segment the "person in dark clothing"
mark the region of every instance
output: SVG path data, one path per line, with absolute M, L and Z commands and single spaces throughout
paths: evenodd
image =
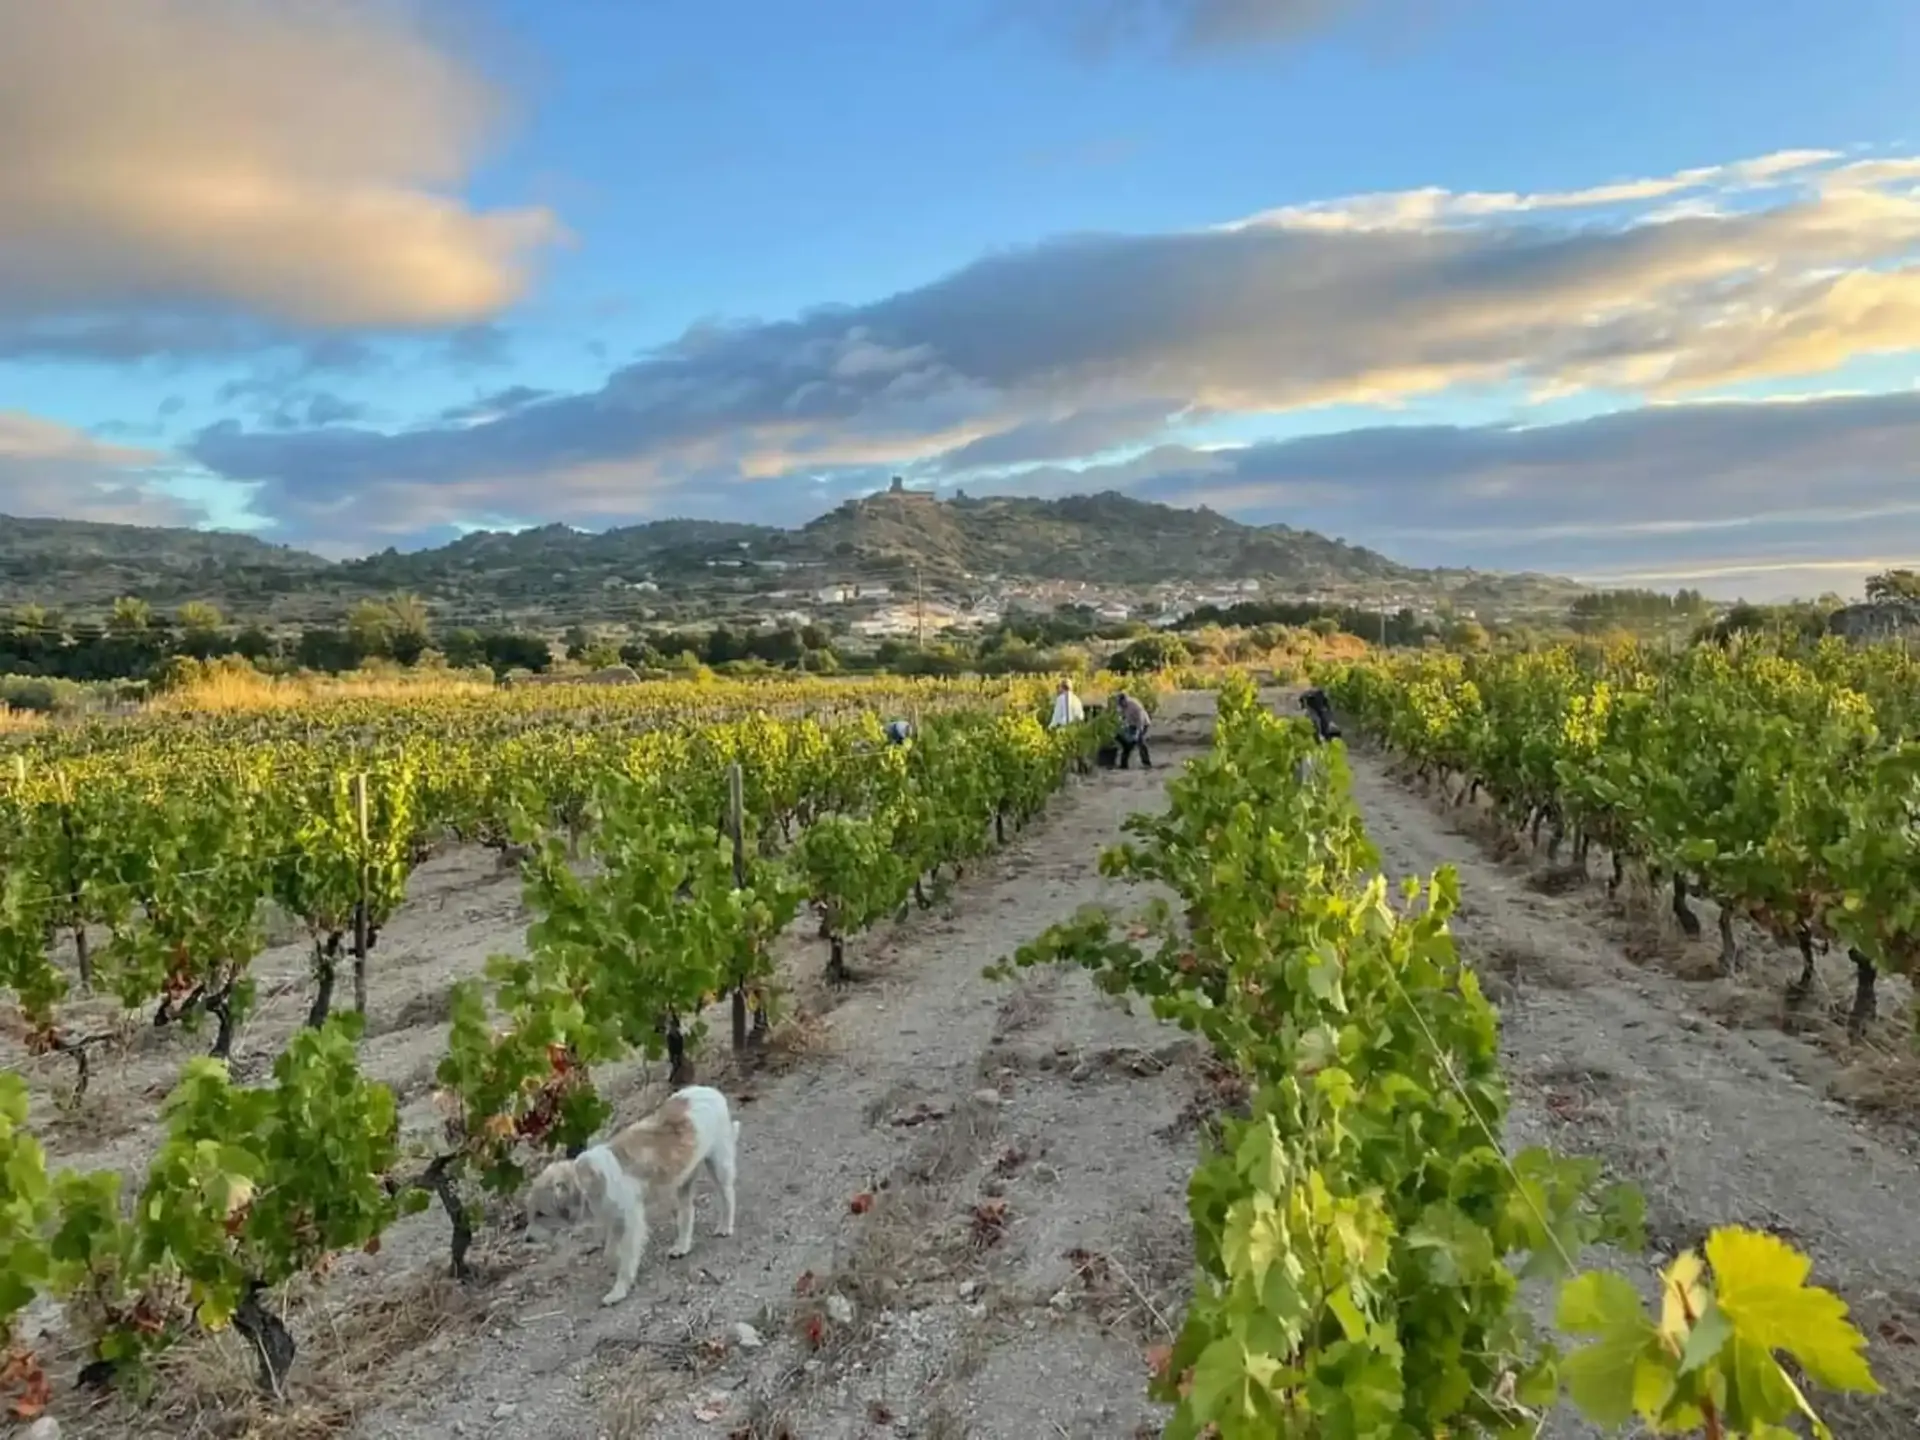
M 1138 749 L 1143 769 L 1152 768 L 1151 756 L 1146 742 L 1150 727 L 1150 717 L 1142 704 L 1128 693 L 1121 691 L 1115 695 L 1113 703 L 1120 725 L 1119 735 L 1120 751 L 1119 768 L 1128 770 L 1133 752 Z
M 1333 719 L 1330 701 L 1322 688 L 1312 687 L 1300 697 L 1299 706 L 1309 712 L 1314 724 L 1318 741 L 1325 743 L 1341 735 L 1341 731 Z

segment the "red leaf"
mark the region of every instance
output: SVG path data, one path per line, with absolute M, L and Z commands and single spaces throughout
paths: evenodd
M 852 1197 L 850 1204 L 851 1213 L 855 1215 L 864 1215 L 873 1207 L 873 1195 L 869 1192 L 861 1192 Z
M 20 1393 L 9 1402 L 8 1411 L 17 1419 L 30 1421 L 41 1415 L 51 1402 L 52 1394 L 51 1384 L 37 1358 L 29 1351 L 16 1349 L 7 1354 L 4 1366 L 0 1366 L 0 1386 L 19 1389 Z

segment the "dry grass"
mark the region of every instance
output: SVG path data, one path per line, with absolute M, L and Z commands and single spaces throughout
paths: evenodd
M 300 1346 L 283 1403 L 263 1395 L 256 1386 L 256 1358 L 247 1343 L 231 1330 L 196 1337 L 166 1354 L 158 1366 L 156 1402 L 139 1411 L 116 1399 L 64 1421 L 63 1434 L 86 1440 L 120 1440 L 141 1432 L 194 1440 L 328 1440 L 348 1430 L 359 1415 L 425 1390 L 456 1358 L 458 1339 L 481 1328 L 489 1318 L 485 1300 L 438 1274 L 421 1273 L 396 1286 L 377 1285 L 349 1298 L 320 1294 L 291 1306 L 285 1318 Z
M 216 669 L 202 679 L 151 699 L 146 708 L 153 712 L 225 713 L 301 709 L 323 700 L 403 700 L 452 695 L 485 695 L 495 691 L 493 680 L 467 672 L 425 670 L 412 672 L 349 672 L 338 675 L 271 676 L 234 669 Z
M 786 1017 L 774 1023 L 765 1041 L 752 1053 L 757 1070 L 769 1075 L 780 1076 L 832 1053 L 835 1038 L 827 1018 L 801 1003 Z
M 619 1363 L 596 1374 L 590 1384 L 599 1412 L 598 1433 L 606 1440 L 640 1440 L 652 1433 L 661 1407 L 685 1395 L 690 1387 L 725 1363 L 727 1346 L 711 1336 L 715 1318 L 710 1314 L 680 1322 L 675 1334 L 663 1339 L 636 1338 L 630 1341 L 603 1340 L 595 1349 L 596 1358 L 624 1357 Z
M 0 734 L 11 733 L 24 733 L 44 727 L 48 722 L 47 716 L 39 712 L 17 709 L 0 701 Z

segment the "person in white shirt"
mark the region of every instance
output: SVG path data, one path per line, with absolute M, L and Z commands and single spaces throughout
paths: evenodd
M 1059 683 L 1048 728 L 1057 729 L 1070 724 L 1079 723 L 1086 719 L 1083 704 L 1074 691 L 1071 679 L 1063 678 Z

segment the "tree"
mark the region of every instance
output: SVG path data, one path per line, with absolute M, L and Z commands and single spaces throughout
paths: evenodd
M 499 676 L 520 668 L 541 674 L 551 667 L 552 659 L 551 650 L 547 641 L 539 636 L 500 632 L 485 635 L 482 642 L 486 661 Z
M 1117 674 L 1137 674 L 1154 672 L 1190 662 L 1191 654 L 1186 645 L 1177 637 L 1162 632 L 1138 639 L 1114 654 L 1107 662 L 1106 669 Z
M 151 609 L 147 602 L 137 597 L 127 596 L 115 600 L 107 626 L 109 632 L 118 635 L 131 635 L 141 633 L 148 629 L 151 623 Z
M 58 629 L 58 617 L 44 607 L 30 602 L 16 606 L 12 613 L 11 624 L 15 629 L 32 633 L 44 633 Z
M 1449 648 L 1464 650 L 1480 650 L 1488 648 L 1490 640 L 1487 630 L 1476 620 L 1469 618 L 1460 618 L 1450 624 L 1445 633 L 1445 643 Z
M 337 672 L 353 668 L 359 658 L 359 654 L 352 640 L 337 630 L 326 628 L 308 629 L 302 633 L 295 652 L 296 662 L 303 668 L 316 671 Z
M 377 601 L 367 600 L 355 605 L 349 614 L 346 627 L 347 638 L 360 659 L 390 656 L 392 653 L 394 619 L 388 606 Z
M 1910 569 L 1892 569 L 1871 575 L 1865 580 L 1865 596 L 1870 601 L 1881 602 L 1893 600 L 1920 600 L 1920 574 Z
M 477 630 L 467 627 L 458 627 L 448 632 L 443 638 L 442 650 L 448 664 L 457 669 L 471 669 L 487 663 L 484 639 Z
M 217 607 L 207 601 L 191 600 L 179 606 L 175 614 L 176 622 L 182 631 L 188 634 L 206 634 L 218 631 L 224 623 L 224 618 Z
M 433 642 L 430 611 L 425 602 L 417 596 L 407 592 L 397 592 L 386 601 L 389 618 L 388 644 L 392 657 L 405 665 L 414 665 Z

